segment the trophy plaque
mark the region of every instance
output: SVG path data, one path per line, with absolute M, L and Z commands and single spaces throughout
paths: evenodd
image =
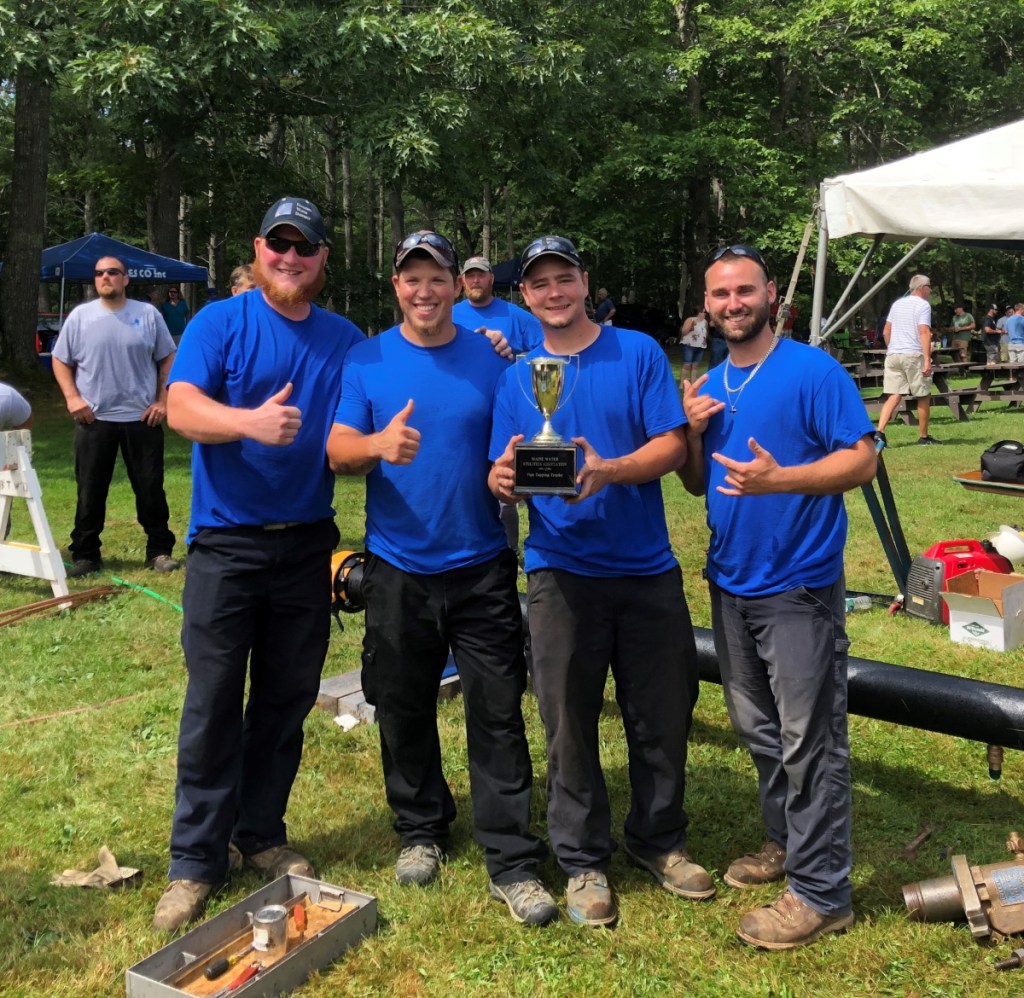
M 564 395 L 566 369 L 571 362 L 567 358 L 545 356 L 528 359 L 518 358 L 516 363 L 517 377 L 521 388 L 533 407 L 545 418 L 541 430 L 529 441 L 516 444 L 514 450 L 515 494 L 527 496 L 536 495 L 575 496 L 577 492 L 577 446 L 564 440 L 553 428 L 550 418 L 567 402 L 575 387 L 575 382 L 568 395 Z M 520 376 L 522 362 L 529 368 L 532 397 L 527 395 Z M 579 370 L 577 357 L 577 379 Z

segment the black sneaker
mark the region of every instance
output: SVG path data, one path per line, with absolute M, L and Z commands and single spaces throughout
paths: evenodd
M 66 571 L 66 578 L 78 578 L 97 573 L 103 568 L 102 561 L 97 561 L 85 559 L 75 559 L 71 568 Z
M 919 438 L 918 443 L 920 445 L 941 445 L 942 442 L 929 435 Z

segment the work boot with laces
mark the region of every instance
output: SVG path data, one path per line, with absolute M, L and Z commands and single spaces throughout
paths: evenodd
M 748 854 L 735 860 L 728 868 L 723 878 L 728 885 L 737 889 L 753 889 L 785 878 L 786 849 L 769 839 L 756 854 Z
M 753 946 L 773 950 L 787 950 L 811 943 L 826 933 L 843 931 L 855 923 L 853 912 L 840 915 L 828 916 L 818 912 L 787 890 L 775 903 L 746 913 L 740 921 L 737 933 L 740 939 Z
M 558 918 L 558 907 L 552 896 L 537 878 L 508 884 L 497 884 L 492 881 L 489 886 L 491 897 L 505 902 L 514 919 L 517 923 L 529 925 L 545 925 Z
M 443 858 L 443 852 L 440 846 L 434 843 L 427 843 L 403 847 L 396 863 L 395 873 L 397 882 L 404 886 L 424 886 L 432 882 L 438 875 Z
M 625 846 L 625 852 L 633 863 L 651 872 L 663 887 L 671 893 L 692 900 L 704 900 L 712 898 L 716 892 L 715 885 L 705 869 L 693 861 L 685 850 L 679 849 L 666 853 L 650 856 L 646 856 Z
M 316 874 L 313 865 L 302 855 L 287 845 L 280 845 L 246 856 L 245 861 L 248 865 L 264 873 L 270 881 L 286 875 L 292 875 L 315 878 Z
M 570 877 L 566 893 L 568 914 L 573 922 L 594 926 L 611 926 L 618 918 L 617 906 L 606 874 L 599 871 L 588 871 L 579 875 Z
M 175 932 L 183 925 L 195 920 L 200 916 L 215 885 L 208 883 L 190 880 L 174 880 L 168 885 L 157 904 L 152 925 L 156 931 Z

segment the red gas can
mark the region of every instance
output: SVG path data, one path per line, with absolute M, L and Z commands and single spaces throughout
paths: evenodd
M 914 560 L 907 578 L 904 611 L 910 615 L 921 617 L 935 623 L 949 624 L 948 608 L 941 597 L 941 592 L 948 591 L 947 581 L 960 574 L 978 569 L 999 573 L 1012 573 L 1012 564 L 994 549 L 989 541 L 965 540 L 953 540 L 935 544 Z

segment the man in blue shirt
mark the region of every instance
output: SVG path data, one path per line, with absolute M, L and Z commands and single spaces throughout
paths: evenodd
M 532 314 L 508 301 L 495 297 L 493 293 L 494 276 L 490 261 L 481 255 L 467 259 L 461 270 L 465 298 L 454 306 L 452 316 L 454 322 L 486 335 L 496 344 L 498 333 L 505 338 L 512 356 L 527 352 L 540 344 L 543 336 L 539 322 Z
M 659 344 L 646 334 L 595 323 L 585 313 L 589 279 L 571 240 L 546 235 L 524 250 L 521 287 L 527 304 L 541 322 L 546 342 L 530 355 L 571 358 L 564 406 L 552 416 L 556 432 L 577 445 L 581 458 L 576 497 L 534 496 L 529 500 L 530 532 L 525 545 L 534 685 L 548 740 L 548 833 L 559 863 L 568 876 L 567 905 L 571 920 L 589 926 L 613 925 L 619 912 L 607 875 L 614 846 L 609 799 L 600 763 L 598 730 L 609 666 L 614 676 L 628 747 L 632 805 L 625 822 L 625 850 L 633 862 L 651 872 L 668 892 L 694 901 L 712 897 L 714 882 L 686 851 L 685 772 L 688 733 L 698 689 L 695 643 L 680 570 L 669 543 L 660 479 L 684 459 L 683 414 L 671 369 Z M 504 373 L 496 391 L 490 484 L 499 500 L 515 502 L 514 444 L 541 428 L 542 416 L 524 395 L 514 368 Z
M 395 877 L 402 886 L 427 885 L 439 874 L 456 808 L 443 772 L 436 718 L 437 690 L 450 648 L 459 671 L 463 696 L 475 836 L 484 849 L 492 897 L 505 902 L 516 922 L 542 926 L 557 917 L 558 908 L 539 880 L 537 869 L 547 850 L 530 828 L 531 766 L 521 706 L 526 677 L 515 555 L 506 545 L 497 505 L 487 487 L 487 457 L 494 385 L 508 365 L 489 340 L 452 321 L 452 305 L 462 284 L 452 243 L 435 232 L 421 231 L 407 236 L 395 251 L 393 283 L 403 322 L 354 349 L 346 361 L 343 386 L 327 448 L 330 466 L 337 474 L 366 475 L 366 546 L 369 553 L 363 576 L 366 617 L 362 678 L 366 699 L 376 707 L 386 793 L 401 843 Z
M 1005 328 L 1008 338 L 1009 362 L 1014 363 L 1024 363 L 1024 303 L 1019 303 L 1014 306 L 1014 312 L 1006 319 Z
M 170 376 L 168 424 L 194 443 L 192 462 L 193 489 L 182 640 L 188 674 L 178 745 L 176 804 L 171 833 L 169 883 L 157 906 L 153 928 L 170 932 L 197 918 L 214 887 L 243 862 L 273 879 L 286 874 L 316 876 L 311 862 L 289 845 L 284 815 L 302 754 L 304 720 L 315 703 L 329 638 L 330 558 L 339 536 L 333 517 L 334 479 L 322 457 L 347 352 L 364 337 L 352 323 L 312 303 L 324 286 L 328 250 L 325 224 L 315 204 L 288 196 L 268 209 L 255 242 L 254 276 L 259 290 L 206 305 L 188 326 Z
M 770 323 L 770 306 L 777 292 L 759 252 L 738 244 L 715 251 L 705 273 L 705 306 L 729 343 L 726 362 L 684 387 L 687 451 L 680 475 L 688 492 L 706 497 L 711 538 L 707 564 L 715 645 L 730 719 L 755 761 L 768 839 L 759 851 L 732 862 L 723 879 L 732 887 L 745 890 L 788 878 L 787 889 L 775 903 L 743 915 L 737 933 L 745 943 L 771 949 L 789 949 L 852 926 L 849 745 L 847 730 L 847 650 L 843 556 L 847 524 L 842 493 L 872 479 L 877 465 L 871 425 L 853 381 L 825 351 L 776 337 Z

